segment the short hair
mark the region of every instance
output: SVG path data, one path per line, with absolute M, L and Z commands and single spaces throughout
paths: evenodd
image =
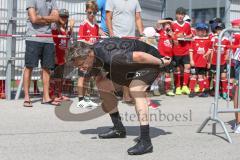
M 68 48 L 67 53 L 65 58 L 67 62 L 71 62 L 75 60 L 77 58 L 86 58 L 93 49 L 93 46 L 83 41 L 79 41 L 75 42 L 72 46 Z
M 176 9 L 176 14 L 179 14 L 186 15 L 186 9 L 182 7 L 180 7 Z
M 167 17 L 163 19 L 165 20 L 169 20 L 173 21 L 173 18 L 171 17 Z
M 95 0 L 88 0 L 86 3 L 86 11 L 88 9 L 92 9 L 92 10 L 97 12 L 98 10 L 98 6 Z

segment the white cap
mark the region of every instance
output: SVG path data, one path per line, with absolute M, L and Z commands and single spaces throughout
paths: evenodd
M 144 31 L 143 32 L 146 37 L 150 37 L 159 36 L 159 35 L 153 27 L 148 27 L 144 28 Z
M 186 14 L 183 20 L 185 21 L 190 20 L 192 19 L 187 15 Z

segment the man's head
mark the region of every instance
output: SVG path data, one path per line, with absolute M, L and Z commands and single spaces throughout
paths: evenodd
M 184 18 L 186 14 L 186 9 L 182 7 L 180 7 L 176 9 L 176 19 L 178 22 L 179 23 L 183 23 L 184 22 Z
M 65 9 L 60 9 L 59 12 L 60 21 L 59 19 L 60 24 L 64 25 L 68 23 L 69 13 L 69 11 Z
M 207 25 L 204 23 L 197 23 L 195 29 L 196 27 L 196 32 L 197 36 L 202 37 L 207 36 L 208 30 L 209 30 Z
M 87 18 L 91 21 L 93 21 L 95 17 L 95 15 L 96 15 L 98 11 L 98 7 L 96 1 L 94 0 L 88 0 L 86 3 L 86 8 Z
M 215 22 L 211 24 L 211 29 L 213 33 L 218 34 L 224 29 L 225 29 L 225 24 L 223 23 Z
M 74 66 L 79 68 L 85 71 L 86 71 L 90 70 L 93 64 L 94 55 L 93 50 L 93 46 L 87 43 L 82 41 L 79 41 L 75 43 L 68 49 L 67 54 L 66 61 L 69 63 L 73 63 Z

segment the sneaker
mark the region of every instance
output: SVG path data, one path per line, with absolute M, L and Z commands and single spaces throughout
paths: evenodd
M 84 99 L 80 101 L 79 101 L 77 105 L 78 108 L 88 108 L 97 107 L 98 105 L 98 104 L 90 100 Z
M 153 152 L 153 147 L 151 141 L 152 140 L 148 141 L 141 139 L 137 144 L 127 150 L 128 154 L 131 155 L 140 155 Z
M 240 134 L 240 124 L 239 124 L 237 125 L 236 125 L 234 129 L 234 133 L 239 134 Z
M 166 95 L 169 96 L 175 96 L 174 92 L 172 91 L 167 91 Z
M 118 138 L 125 138 L 126 136 L 126 131 L 124 130 L 119 130 L 114 127 L 112 128 L 110 128 L 110 130 L 104 133 L 97 134 L 99 135 L 97 136 L 101 139 L 105 139 Z
M 89 100 L 89 104 L 93 107 L 98 107 L 99 105 L 99 104 L 91 100 Z
M 199 85 L 196 85 L 195 89 L 194 87 L 194 92 L 197 93 L 201 90 L 200 89 Z
M 155 103 L 151 100 L 150 100 L 148 104 L 149 108 L 154 109 L 158 109 L 159 108 L 159 104 Z
M 200 97 L 208 97 L 208 93 L 204 92 L 200 93 L 197 95 Z
M 177 87 L 176 90 L 175 94 L 178 95 L 182 95 L 182 92 L 181 87 Z
M 190 94 L 190 90 L 189 89 L 186 85 L 182 87 L 182 93 L 185 94 L 189 95 Z
M 159 90 L 154 90 L 153 93 L 154 96 L 160 96 L 160 94 Z
M 189 98 L 192 98 L 196 96 L 195 92 L 191 91 L 189 95 Z
M 228 98 L 228 94 L 224 92 L 222 95 L 222 98 L 226 100 Z

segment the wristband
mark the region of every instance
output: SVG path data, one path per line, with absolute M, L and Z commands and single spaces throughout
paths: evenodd
M 164 66 L 164 60 L 163 62 L 162 58 L 160 58 L 161 64 L 159 64 L 159 68 L 165 67 Z

